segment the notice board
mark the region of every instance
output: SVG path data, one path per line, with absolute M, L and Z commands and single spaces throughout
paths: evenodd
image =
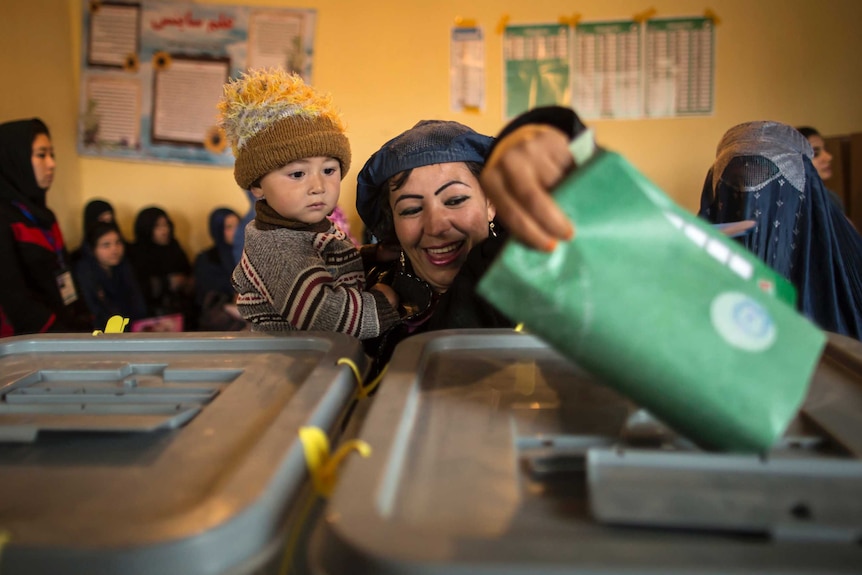
M 233 165 L 233 157 L 224 135 L 217 126 L 217 103 L 221 97 L 224 83 L 249 69 L 281 67 L 299 74 L 310 84 L 313 59 L 313 39 L 316 11 L 308 9 L 274 8 L 151 1 L 92 1 L 83 3 L 80 103 L 78 129 L 78 149 L 81 154 L 118 158 L 220 165 Z

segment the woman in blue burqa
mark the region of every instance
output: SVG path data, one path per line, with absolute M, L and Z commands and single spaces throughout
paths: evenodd
M 793 127 L 775 122 L 749 122 L 731 128 L 720 141 L 714 163 L 706 178 L 699 215 L 717 224 L 752 219 L 756 224 L 749 234 L 739 240 L 751 251 L 791 282 L 797 289 L 797 308 L 822 329 L 862 339 L 862 238 L 842 212 L 829 198 L 829 194 L 812 163 L 813 151 L 809 141 Z

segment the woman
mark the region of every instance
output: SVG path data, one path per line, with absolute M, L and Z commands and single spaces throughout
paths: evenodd
M 826 149 L 824 140 L 819 131 L 812 127 L 808 126 L 802 126 L 796 128 L 808 141 L 811 144 L 813 151 L 812 163 L 821 179 L 824 183 L 832 178 L 832 169 L 831 164 L 833 157 Z M 831 200 L 844 211 L 843 199 L 833 190 L 826 188 Z
M 403 322 L 370 344 L 370 352 L 385 364 L 395 345 L 406 336 L 428 330 L 461 327 L 495 327 L 512 326 L 511 322 L 474 294 L 475 283 L 503 244 L 505 233 L 494 221 L 495 209 L 483 193 L 477 177 L 494 140 L 456 122 L 438 121 L 423 121 L 385 144 L 367 162 L 358 176 L 357 210 L 364 223 L 382 245 L 398 245 L 400 253 L 395 267 L 381 274 L 380 281 L 391 284 L 400 297 Z
M 752 232 L 741 240 L 744 245 L 792 283 L 797 290 L 799 310 L 823 329 L 860 339 L 862 335 L 862 238 L 832 201 L 812 162 L 812 148 L 804 136 L 793 127 L 773 122 L 749 122 L 730 129 L 719 142 L 715 162 L 707 177 L 702 196 L 700 215 L 715 223 L 751 219 L 757 222 Z
M 104 200 L 95 199 L 88 202 L 85 206 L 84 210 L 82 231 L 84 239 L 79 247 L 71 253 L 71 259 L 74 265 L 83 257 L 86 246 L 86 236 L 91 227 L 100 222 L 111 223 L 115 223 L 115 213 L 111 204 Z
M 69 255 L 54 213 L 46 206 L 46 194 L 53 181 L 56 167 L 53 147 L 47 126 L 38 118 L 0 123 L 0 267 L 5 277 L 0 294 L 0 337 L 30 333 L 87 331 L 91 330 L 87 312 L 72 278 Z
M 154 316 L 170 315 L 179 313 L 183 315 L 185 331 L 194 330 L 195 315 L 193 295 L 194 291 L 194 282 L 191 266 L 185 252 L 175 238 L 173 223 L 162 208 L 151 206 L 140 211 L 134 224 L 135 242 L 130 251 L 130 260 L 135 271 L 146 301 L 149 315 Z
M 235 305 L 236 293 L 231 282 L 231 276 L 236 265 L 233 252 L 234 237 L 237 232 L 240 219 L 237 213 L 227 208 L 217 208 L 211 212 L 209 219 L 209 233 L 214 243 L 212 247 L 199 253 L 195 259 L 194 270 L 196 293 L 196 303 L 199 313 L 199 329 L 206 331 L 233 331 L 243 329 L 247 323 L 240 317 Z
M 93 329 L 103 329 L 111 316 L 118 315 L 133 320 L 141 319 L 146 316 L 146 308 L 141 290 L 134 275 L 133 270 L 125 257 L 125 244 L 118 228 L 113 222 L 97 221 L 89 226 L 84 244 L 81 249 L 81 259 L 75 264 L 75 276 L 80 287 L 82 296 L 94 318 Z

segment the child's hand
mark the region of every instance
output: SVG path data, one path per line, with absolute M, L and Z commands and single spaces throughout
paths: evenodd
M 399 298 L 396 292 L 392 288 L 391 286 L 382 283 L 378 283 L 371 287 L 371 289 L 376 290 L 382 293 L 393 308 L 397 309 L 399 302 Z
M 558 240 L 569 240 L 574 234 L 574 226 L 554 201 L 549 193 L 575 165 L 568 147 L 569 143 L 567 135 L 560 130 L 549 125 L 531 124 L 520 127 L 500 140 L 486 163 L 480 178 L 482 189 L 496 208 L 496 215 L 511 234 L 530 247 L 545 251 L 552 251 Z

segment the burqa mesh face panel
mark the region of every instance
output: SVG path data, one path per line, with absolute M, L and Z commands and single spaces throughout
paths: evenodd
M 725 134 L 718 146 L 716 160 L 706 179 L 701 200 L 700 215 L 714 223 L 724 223 L 747 219 L 756 221 L 754 231 L 739 240 L 751 251 L 793 283 L 797 290 L 799 310 L 824 329 L 860 338 L 862 334 L 862 237 L 831 200 L 811 161 L 813 152 L 807 140 L 791 126 L 773 122 L 751 122 L 734 127 Z

